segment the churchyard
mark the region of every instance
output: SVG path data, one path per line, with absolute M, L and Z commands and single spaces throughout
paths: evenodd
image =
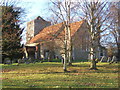
M 117 88 L 119 87 L 118 82 L 119 81 L 118 78 L 119 68 L 118 70 L 119 63 L 114 63 L 110 64 L 105 62 L 98 62 L 97 65 L 98 70 L 89 70 L 89 68 L 90 62 L 74 62 L 72 66 L 67 66 L 68 72 L 64 72 L 63 69 L 63 64 L 60 62 L 45 62 L 41 63 L 37 62 L 38 63 L 23 64 L 17 65 L 19 64 L 15 63 L 11 65 L 6 64 L 6 65 L 1 64 L 2 66 L 2 78 L 1 76 L 2 84 L 2 88 Z

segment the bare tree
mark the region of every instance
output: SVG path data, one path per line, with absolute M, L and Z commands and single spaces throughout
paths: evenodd
M 70 24 L 72 21 L 72 20 L 74 17 L 75 16 L 72 12 L 75 7 L 75 5 L 70 1 L 72 0 L 67 1 L 69 0 L 58 0 L 56 1 L 51 1 L 51 2 L 53 6 L 52 7 L 54 8 L 50 8 L 50 9 L 57 19 L 57 21 L 62 22 L 63 22 L 63 24 L 65 28 L 65 32 L 64 45 L 64 51 L 65 55 L 63 68 L 65 72 L 66 70 L 67 72 L 67 66 L 66 68 L 67 64 L 67 60 L 70 66 L 71 64 L 72 66 L 72 60 L 71 62 L 72 58 L 72 50 L 71 39 L 71 35 Z
M 85 20 L 87 24 L 87 26 L 90 36 L 90 56 L 91 64 L 90 69 L 95 69 L 93 70 L 97 69 L 96 66 L 96 54 L 98 51 L 98 47 L 101 45 L 100 40 L 103 32 L 104 33 L 106 31 L 111 24 L 108 20 L 110 19 L 109 12 L 110 14 L 109 9 L 109 7 L 110 3 L 106 1 L 94 0 L 88 1 L 90 0 L 80 0 L 78 5 L 80 9 L 79 10 L 80 13 L 79 14 L 81 19 Z
M 114 42 L 113 42 L 117 47 L 117 57 L 119 62 L 120 58 L 120 1 L 118 2 L 112 3 L 112 5 L 110 9 L 111 13 L 110 15 L 112 20 L 112 26 L 111 24 L 109 31 L 110 31 L 110 35 L 111 33 L 114 38 Z

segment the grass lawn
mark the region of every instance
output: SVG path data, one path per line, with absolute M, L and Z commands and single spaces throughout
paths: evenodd
M 63 70 L 63 65 L 59 62 L 42 62 L 44 63 L 26 64 L 20 64 L 18 67 L 17 64 L 9 65 L 2 65 L 2 87 L 5 88 L 118 88 L 118 63 L 115 63 L 110 65 L 107 63 L 97 63 L 98 69 L 100 70 L 89 70 L 88 71 L 90 62 L 81 62 L 73 63 L 73 66 L 68 66 L 67 69 L 71 72 L 64 73 Z

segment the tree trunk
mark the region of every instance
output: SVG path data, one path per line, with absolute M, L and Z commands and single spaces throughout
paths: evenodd
M 72 64 L 72 50 L 71 39 L 71 35 L 70 26 L 68 26 L 68 65 L 71 66 Z
M 69 57 L 68 61 L 69 59 L 68 64 L 70 66 L 72 66 L 72 63 L 71 52 L 69 52 Z
M 65 57 L 64 62 L 63 69 L 65 73 L 67 71 L 67 67 L 66 62 L 67 61 Z
M 93 46 L 90 50 L 90 55 L 91 61 L 90 70 L 97 70 L 96 66 L 96 62 L 94 56 L 95 58 L 94 54 L 94 50 Z
M 69 49 L 70 49 L 68 53 L 69 57 L 68 55 L 68 61 L 69 59 L 68 64 L 70 66 L 72 66 L 72 46 L 70 41 L 70 45 Z
M 95 41 L 96 43 L 95 38 L 98 38 L 96 37 L 95 36 L 94 30 L 95 30 L 94 24 L 94 20 L 92 20 L 91 25 L 91 29 L 90 30 L 91 34 L 90 38 L 91 36 L 91 42 L 90 55 L 91 61 L 90 70 L 96 70 L 97 69 L 96 67 L 95 54 L 95 49 L 96 45 Z M 93 12 L 91 13 L 92 19 L 94 17 Z
M 118 48 L 117 57 L 117 61 L 120 62 L 120 45 L 118 43 Z
M 67 41 L 68 38 L 67 27 L 65 27 L 65 41 L 64 45 L 65 49 L 64 48 L 65 52 L 64 50 L 65 54 L 64 59 L 63 69 L 65 73 L 67 70 L 67 65 L 68 53 L 68 39 Z
M 91 61 L 90 70 L 97 70 L 96 65 L 96 61 L 94 60 Z
M 71 66 L 72 64 L 72 47 L 71 40 L 71 36 L 70 23 L 70 4 L 68 4 L 67 17 L 67 26 L 68 38 L 68 46 L 67 44 L 68 48 L 68 65 Z
M 65 54 L 64 59 L 63 68 L 64 72 L 67 72 L 67 56 L 68 58 L 67 53 L 67 49 L 66 51 L 67 45 L 65 43 Z

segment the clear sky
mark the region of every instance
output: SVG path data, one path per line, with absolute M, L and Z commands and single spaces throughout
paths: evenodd
M 22 3 L 19 4 L 19 6 L 25 8 L 26 12 L 26 15 L 28 15 L 24 18 L 28 21 L 31 21 L 32 20 L 38 16 L 45 17 L 45 10 L 46 12 L 48 8 L 48 4 L 49 0 L 21 0 Z

